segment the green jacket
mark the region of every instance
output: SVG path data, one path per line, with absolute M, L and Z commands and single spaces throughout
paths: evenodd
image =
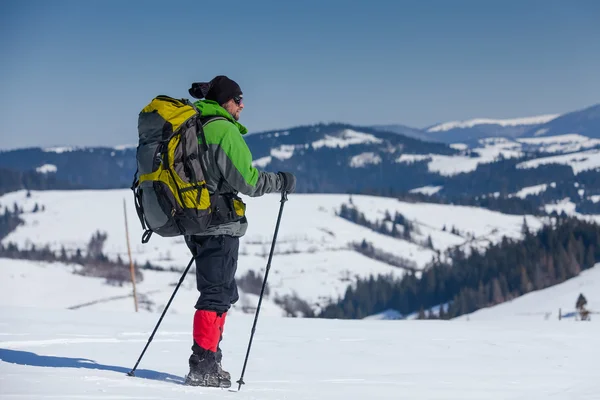
M 222 183 L 218 193 L 224 194 L 231 193 L 236 194 L 241 193 L 253 197 L 262 196 L 263 194 L 281 190 L 282 182 L 280 177 L 274 173 L 260 171 L 252 166 L 252 155 L 242 135 L 247 134 L 247 129 L 233 118 L 230 114 L 215 101 L 207 100 L 202 100 L 194 103 L 201 113 L 203 118 L 210 117 L 218 117 L 222 118 L 209 122 L 204 128 L 204 132 L 209 149 L 208 153 L 203 151 L 201 161 L 206 173 L 206 182 L 211 194 L 215 193 L 220 181 Z M 243 236 L 247 228 L 247 222 L 245 218 L 240 221 L 227 223 L 209 228 L 203 235 L 220 235 Z M 199 139 L 199 145 L 203 141 Z

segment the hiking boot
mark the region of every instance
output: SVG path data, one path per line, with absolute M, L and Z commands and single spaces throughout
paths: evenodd
M 219 373 L 220 374 L 227 380 L 230 382 L 231 380 L 231 376 L 229 372 L 222 369 L 222 352 L 220 348 L 218 348 L 216 353 L 215 354 L 215 360 L 217 364 Z
M 215 387 L 227 388 L 231 387 L 231 377 L 229 373 L 223 370 L 217 361 L 216 354 L 217 353 L 202 349 L 200 352 L 195 352 L 190 356 L 189 361 L 190 371 L 186 377 L 185 382 L 186 385 L 194 386 Z

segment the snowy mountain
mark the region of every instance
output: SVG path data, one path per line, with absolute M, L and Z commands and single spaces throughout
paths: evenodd
M 446 143 L 463 142 L 472 142 L 482 138 L 493 137 L 502 137 L 513 138 L 518 137 L 524 134 L 533 126 L 538 126 L 553 120 L 560 115 L 553 114 L 530 117 L 507 119 L 501 119 L 479 118 L 462 121 L 452 121 L 439 124 L 426 128 L 425 131 L 430 137 Z
M 594 177 L 600 169 L 598 154 L 600 139 L 577 133 L 567 133 L 555 136 L 511 137 L 485 137 L 447 144 L 424 141 L 410 136 L 422 136 L 419 130 L 400 126 L 395 133 L 391 126 L 362 127 L 345 124 L 318 124 L 281 130 L 255 133 L 245 137 L 252 152 L 255 166 L 266 171 L 292 171 L 298 179 L 297 191 L 307 193 L 356 193 L 398 196 L 428 197 L 427 201 L 479 206 L 506 213 L 520 214 L 529 213 L 544 214 L 548 205 L 555 205 L 567 199 L 582 213 L 600 213 L 600 203 L 592 199 L 600 194 L 600 181 Z M 121 146 L 114 148 L 91 148 L 61 147 L 42 149 L 24 149 L 0 152 L 0 194 L 20 189 L 109 189 L 129 187 L 135 170 L 135 146 Z M 560 122 L 560 126 L 571 126 L 575 132 L 584 120 L 593 123 L 596 107 L 583 112 L 506 120 L 479 119 L 441 124 L 429 129 L 425 136 L 443 136 L 452 131 L 497 127 L 501 129 L 527 129 Z M 551 189 L 528 196 L 515 196 L 522 190 L 542 185 Z
M 270 131 L 247 135 L 245 139 L 252 152 L 256 166 L 269 171 L 290 170 L 298 176 L 298 190 L 305 192 L 358 192 L 370 189 L 408 189 L 408 179 L 398 180 L 389 177 L 411 175 L 411 181 L 419 181 L 425 184 L 433 178 L 426 172 L 422 176 L 411 172 L 413 168 L 395 162 L 399 155 L 425 152 L 446 155 L 456 154 L 455 150 L 443 144 L 426 142 L 389 132 L 344 124 L 320 124 L 293 128 L 281 131 Z M 21 171 L 34 171 L 41 168 L 45 175 L 76 188 L 99 189 L 129 187 L 136 169 L 135 148 L 123 146 L 117 148 L 79 148 L 23 149 L 0 152 L 0 168 Z M 26 186 L 23 181 L 17 188 Z M 36 184 L 27 187 L 38 189 Z M 14 183 L 9 190 L 16 190 Z M 0 190 L 3 183 L 0 179 Z
M 563 114 L 550 114 L 530 117 L 507 119 L 477 118 L 463 121 L 452 121 L 439 124 L 424 129 L 427 138 L 447 143 L 463 142 L 470 143 L 483 138 L 494 137 L 503 137 L 507 138 L 553 136 L 576 134 L 592 138 L 600 138 L 600 103 L 587 108 Z
M 365 241 L 372 243 L 379 251 L 402 260 L 413 269 L 422 270 L 438 253 L 457 245 L 468 252 L 470 248 L 484 249 L 491 243 L 498 243 L 504 237 L 521 238 L 523 215 L 508 215 L 479 208 L 440 204 L 402 202 L 392 198 L 352 195 L 351 203 L 371 221 L 383 221 L 386 215 L 399 213 L 415 227 L 410 239 L 392 237 L 346 220 L 338 215 L 343 204 L 349 204 L 349 195 L 292 194 L 285 206 L 269 279 L 270 297 L 296 296 L 305 301 L 316 311 L 343 295 L 348 286 L 360 278 L 365 279 L 372 275 L 403 276 L 408 270 L 358 253 L 353 244 Z M 97 231 L 106 232 L 108 236 L 103 250 L 109 258 L 127 260 L 122 201 L 126 201 L 133 257 L 140 266 L 148 261 L 159 267 L 175 267 L 181 272 L 189 260 L 190 254 L 182 238 L 162 238 L 155 235 L 147 245 L 139 243 L 142 231 L 136 217 L 130 189 L 93 191 L 32 191 L 28 198 L 25 191 L 14 192 L 0 197 L 0 206 L 10 208 L 17 202 L 24 211 L 20 216 L 25 222 L 3 239 L 1 244 L 16 243 L 20 248 L 47 247 L 58 253 L 63 247 L 71 254 L 80 249 L 84 252 L 92 235 Z M 243 276 L 251 270 L 260 273 L 264 271 L 279 207 L 279 195 L 274 194 L 256 198 L 247 198 L 249 226 L 248 233 L 241 239 L 238 276 Z M 154 282 L 163 281 L 167 292 L 172 289 L 170 284 L 178 279 L 179 273 L 144 271 L 150 276 L 147 287 L 142 289 L 146 294 L 156 289 Z M 532 231 L 541 227 L 543 219 L 527 215 L 527 223 Z M 73 298 L 68 304 L 78 304 L 94 301 L 83 293 L 80 299 Z M 157 276 L 171 276 L 162 281 Z M 36 207 L 44 211 L 32 212 Z
M 575 134 L 538 138 L 518 138 L 514 139 L 502 138 L 492 138 L 480 139 L 468 145 L 461 143 L 455 143 L 450 146 L 460 151 L 458 154 L 451 155 L 427 154 L 403 154 L 396 161 L 400 163 L 426 162 L 429 172 L 445 176 L 451 176 L 461 173 L 474 172 L 481 164 L 489 164 L 500 159 L 518 159 L 531 154 L 536 158 L 530 161 L 543 160 L 550 154 L 559 154 L 568 158 L 572 155 L 576 156 L 579 151 L 584 151 L 588 154 L 595 154 L 600 147 L 600 139 L 595 139 Z M 580 168 L 574 163 L 568 163 L 557 161 L 546 163 L 566 164 L 571 165 L 575 170 L 593 169 L 599 166 L 593 161 L 585 168 Z M 590 157 L 595 160 L 595 156 Z
M 585 109 L 565 114 L 547 122 L 531 128 L 522 135 L 524 137 L 541 137 L 572 134 L 577 134 L 593 138 L 600 139 L 600 103 Z
M 57 189 L 68 188 L 93 188 L 97 189 L 130 187 L 136 167 L 136 147 L 119 146 L 118 148 L 100 147 L 87 148 L 82 147 L 28 148 L 0 152 L 0 169 L 7 169 L 13 172 L 36 171 L 41 178 L 42 184 L 34 182 L 30 178 L 15 188 L 21 188 L 24 184 L 31 188 L 40 189 L 53 188 Z M 4 182 L 0 178 L 0 183 L 11 186 L 11 190 L 15 190 L 9 182 Z M 50 181 L 50 185 L 43 186 L 43 182 Z
M 495 193 L 506 194 L 506 185 L 498 179 L 505 176 L 511 176 L 511 193 L 526 187 L 557 181 L 557 176 L 568 184 L 584 184 L 574 178 L 582 171 L 594 171 L 596 162 L 581 163 L 574 160 L 595 159 L 594 152 L 600 145 L 597 139 L 574 133 L 552 136 L 517 138 L 488 137 L 447 144 L 423 141 L 410 136 L 421 136 L 418 131 L 403 126 L 396 134 L 390 126 L 372 127 L 361 127 L 344 124 L 319 124 L 276 131 L 260 132 L 245 136 L 253 155 L 255 167 L 274 172 L 284 170 L 293 172 L 298 178 L 298 191 L 313 193 L 372 193 L 392 195 L 421 191 L 422 187 L 438 187 L 436 195 L 448 202 L 460 201 L 457 195 L 473 197 Z M 130 145 L 116 148 L 88 148 L 64 147 L 41 149 L 25 149 L 0 152 L 0 193 L 25 188 L 37 189 L 60 188 L 100 189 L 129 187 L 135 167 L 135 148 Z M 456 129 L 464 130 L 495 126 L 505 129 L 533 127 L 556 116 L 543 116 L 510 120 L 491 120 L 481 119 L 441 124 L 431 128 L 427 135 L 442 136 Z M 516 164 L 546 166 L 528 170 L 524 178 Z M 551 155 L 560 156 L 582 151 L 586 153 L 564 158 L 546 158 Z M 576 121 L 569 113 L 559 117 L 555 121 Z M 591 180 L 591 189 L 600 191 L 598 184 Z M 506 159 L 515 160 L 514 164 L 508 165 Z M 490 169 L 485 174 L 479 169 Z
M 428 134 L 426 131 L 420 129 L 409 127 L 404 125 L 396 124 L 392 124 L 388 125 L 374 125 L 373 128 L 379 130 L 395 133 L 425 141 L 429 141 L 438 142 L 439 140 L 433 135 Z

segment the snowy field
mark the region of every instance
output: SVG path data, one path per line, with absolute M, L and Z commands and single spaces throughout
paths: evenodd
M 121 312 L 134 310 L 134 305 L 132 285 L 115 286 L 107 284 L 103 278 L 81 276 L 73 273 L 79 266 L 73 264 L 55 263 L 0 258 L 0 306 L 21 306 L 43 308 L 84 309 L 91 313 L 101 311 L 110 311 Z M 136 285 L 140 312 L 162 313 L 182 274 L 170 272 L 143 271 L 144 280 Z M 199 295 L 196 286 L 194 272 L 190 271 L 177 293 L 169 309 L 170 313 L 187 315 L 191 320 L 194 310 L 194 306 Z M 240 298 L 230 312 L 235 313 L 247 311 L 253 313 L 258 301 L 258 296 L 240 291 Z M 285 316 L 284 311 L 272 301 L 272 297 L 268 296 L 263 300 L 261 314 L 272 316 Z
M 600 149 L 592 149 L 589 150 L 572 153 L 540 158 L 524 162 L 518 164 L 516 168 L 536 168 L 541 165 L 552 164 L 562 164 L 571 166 L 575 174 L 592 169 L 600 168 Z
M 451 176 L 465 172 L 472 172 L 481 164 L 490 163 L 498 160 L 500 156 L 504 158 L 514 158 L 523 156 L 527 152 L 538 151 L 558 154 L 551 156 L 537 158 L 518 164 L 517 168 L 535 168 L 540 165 L 549 164 L 559 164 L 571 166 L 575 174 L 584 171 L 600 167 L 600 140 L 576 134 L 568 134 L 538 138 L 522 138 L 518 139 L 496 138 L 489 138 L 481 139 L 469 149 L 468 145 L 459 143 L 451 144 L 453 148 L 466 151 L 468 149 L 468 154 L 464 152 L 452 156 L 432 154 L 403 154 L 397 158 L 396 162 L 403 163 L 410 163 L 418 161 L 428 161 L 428 171 L 445 176 Z
M 411 261 L 418 268 L 424 268 L 436 254 L 435 249 L 442 251 L 453 246 L 484 248 L 505 236 L 520 238 L 523 216 L 507 215 L 480 208 L 448 205 L 400 202 L 396 199 L 370 196 L 352 196 L 353 203 L 370 221 L 383 220 L 386 210 L 393 217 L 396 212 L 402 213 L 416 227 L 413 237 L 419 244 L 383 235 L 336 216 L 342 204 L 350 202 L 348 195 L 292 194 L 285 206 L 269 281 L 272 294 L 281 296 L 296 294 L 317 309 L 344 294 L 348 285 L 360 278 L 383 274 L 401 277 L 405 270 L 366 257 L 352 250 L 350 244 L 365 239 L 381 250 Z M 190 254 L 182 238 L 162 238 L 154 235 L 149 243 L 143 246 L 140 242 L 142 231 L 133 206 L 132 195 L 129 189 L 118 190 L 46 191 L 33 191 L 28 199 L 24 190 L 0 196 L 0 206 L 11 208 L 16 201 L 26 211 L 21 216 L 25 223 L 3 239 L 2 243 L 15 242 L 22 248 L 48 245 L 57 252 L 63 246 L 70 252 L 75 252 L 77 248 L 84 250 L 93 234 L 98 230 L 109 234 L 103 250 L 110 258 L 127 260 L 123 210 L 123 199 L 126 203 L 133 257 L 141 266 L 147 261 L 158 266 L 183 268 L 189 262 Z M 238 277 L 251 270 L 264 272 L 280 203 L 280 195 L 273 194 L 257 198 L 245 198 L 248 204 L 249 230 L 241 240 Z M 537 217 L 527 216 L 527 222 L 531 230 L 539 229 L 542 223 Z M 424 246 L 430 235 L 435 251 Z M 450 233 L 453 226 L 460 232 L 461 236 Z M 36 203 L 43 211 L 32 213 Z
M 0 307 L 0 397 L 7 400 L 92 399 L 148 400 L 215 399 L 395 399 L 512 400 L 533 399 L 596 400 L 600 392 L 597 365 L 600 354 L 600 324 L 551 321 L 504 322 L 451 321 L 353 321 L 298 319 L 261 317 L 244 379 L 246 383 L 238 394 L 222 389 L 193 388 L 182 385 L 191 345 L 191 320 L 178 314 L 168 314 L 139 366 L 136 379 L 124 375 L 133 367 L 157 319 L 155 315 L 117 312 Z M 239 379 L 253 318 L 249 315 L 237 314 L 228 319 L 224 336 L 224 367 L 230 371 L 234 380 Z

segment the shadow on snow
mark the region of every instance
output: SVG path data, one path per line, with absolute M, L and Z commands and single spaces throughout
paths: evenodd
M 110 371 L 126 374 L 131 370 L 127 368 L 118 366 L 99 364 L 92 360 L 80 358 L 75 358 L 52 356 L 39 355 L 33 352 L 13 350 L 0 348 L 0 361 L 22 365 L 42 367 L 67 368 L 80 368 Z M 151 370 L 141 369 L 136 369 L 135 376 L 139 378 L 161 381 L 165 381 L 183 384 L 184 382 L 183 378 L 175 375 Z

